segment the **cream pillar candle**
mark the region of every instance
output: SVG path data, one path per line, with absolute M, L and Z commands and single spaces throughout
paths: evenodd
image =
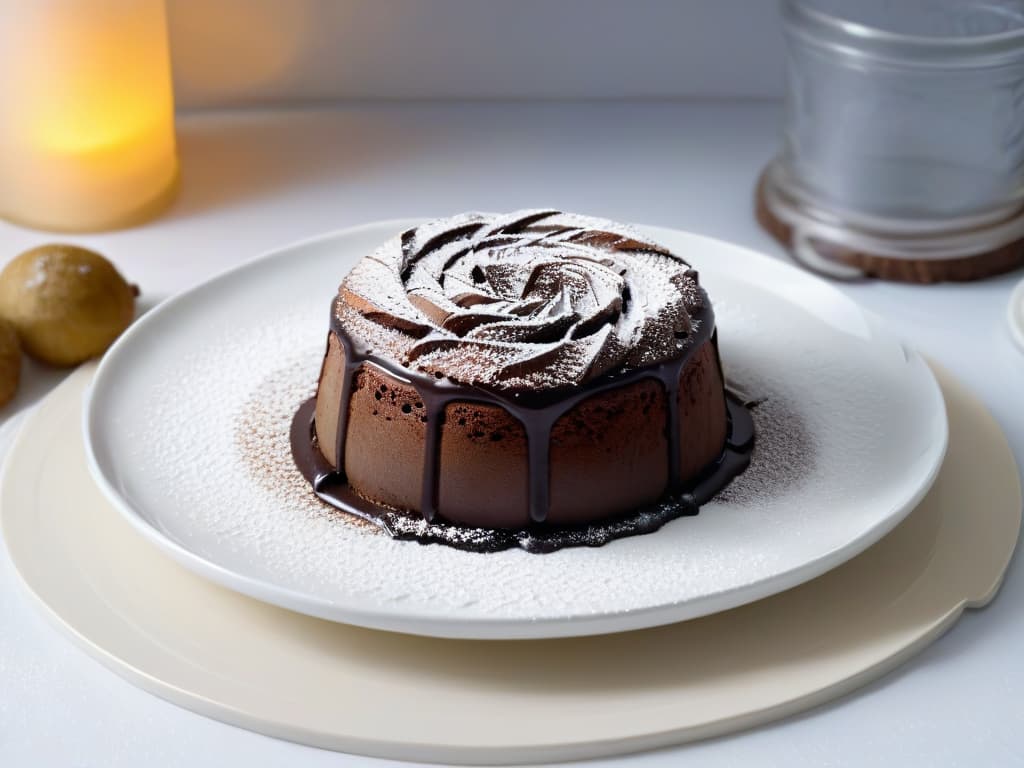
M 132 224 L 154 213 L 170 199 L 177 180 L 172 87 L 163 0 L 0 0 L 0 215 L 18 223 L 49 230 L 80 231 L 114 228 Z

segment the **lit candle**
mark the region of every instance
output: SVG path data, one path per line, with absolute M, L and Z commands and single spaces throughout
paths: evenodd
M 6 0 L 0 4 L 0 217 L 43 229 L 74 231 L 105 229 L 133 224 L 155 213 L 171 198 L 177 180 L 172 87 L 163 0 Z

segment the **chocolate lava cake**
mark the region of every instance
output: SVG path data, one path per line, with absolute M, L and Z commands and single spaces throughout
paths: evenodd
M 545 209 L 501 215 L 470 213 L 427 223 L 402 233 L 363 258 L 344 279 L 331 307 L 330 328 L 316 396 L 297 416 L 293 433 L 296 461 L 314 486 L 344 486 L 350 502 L 336 505 L 402 513 L 424 521 L 491 529 L 530 529 L 579 526 L 629 515 L 696 491 L 708 498 L 745 466 L 752 434 L 747 413 L 728 401 L 719 360 L 713 309 L 695 271 L 681 258 L 624 225 Z M 737 440 L 735 423 L 739 412 L 745 419 Z

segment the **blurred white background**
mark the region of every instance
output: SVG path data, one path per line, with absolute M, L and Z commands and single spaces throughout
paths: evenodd
M 167 0 L 177 100 L 179 108 L 301 104 L 349 99 L 604 99 L 779 98 L 782 92 L 782 45 L 777 3 L 767 0 Z

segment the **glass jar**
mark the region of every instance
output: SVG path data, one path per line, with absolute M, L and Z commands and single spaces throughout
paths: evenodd
M 789 244 L 798 258 L 814 268 L 842 278 L 869 274 L 900 279 L 969 279 L 1024 264 L 1024 243 L 1010 255 L 1005 250 L 1024 238 L 1024 0 L 782 0 L 787 55 L 787 91 L 782 152 L 765 172 L 760 188 L 759 213 L 764 224 Z M 995 262 L 981 260 L 998 252 Z

